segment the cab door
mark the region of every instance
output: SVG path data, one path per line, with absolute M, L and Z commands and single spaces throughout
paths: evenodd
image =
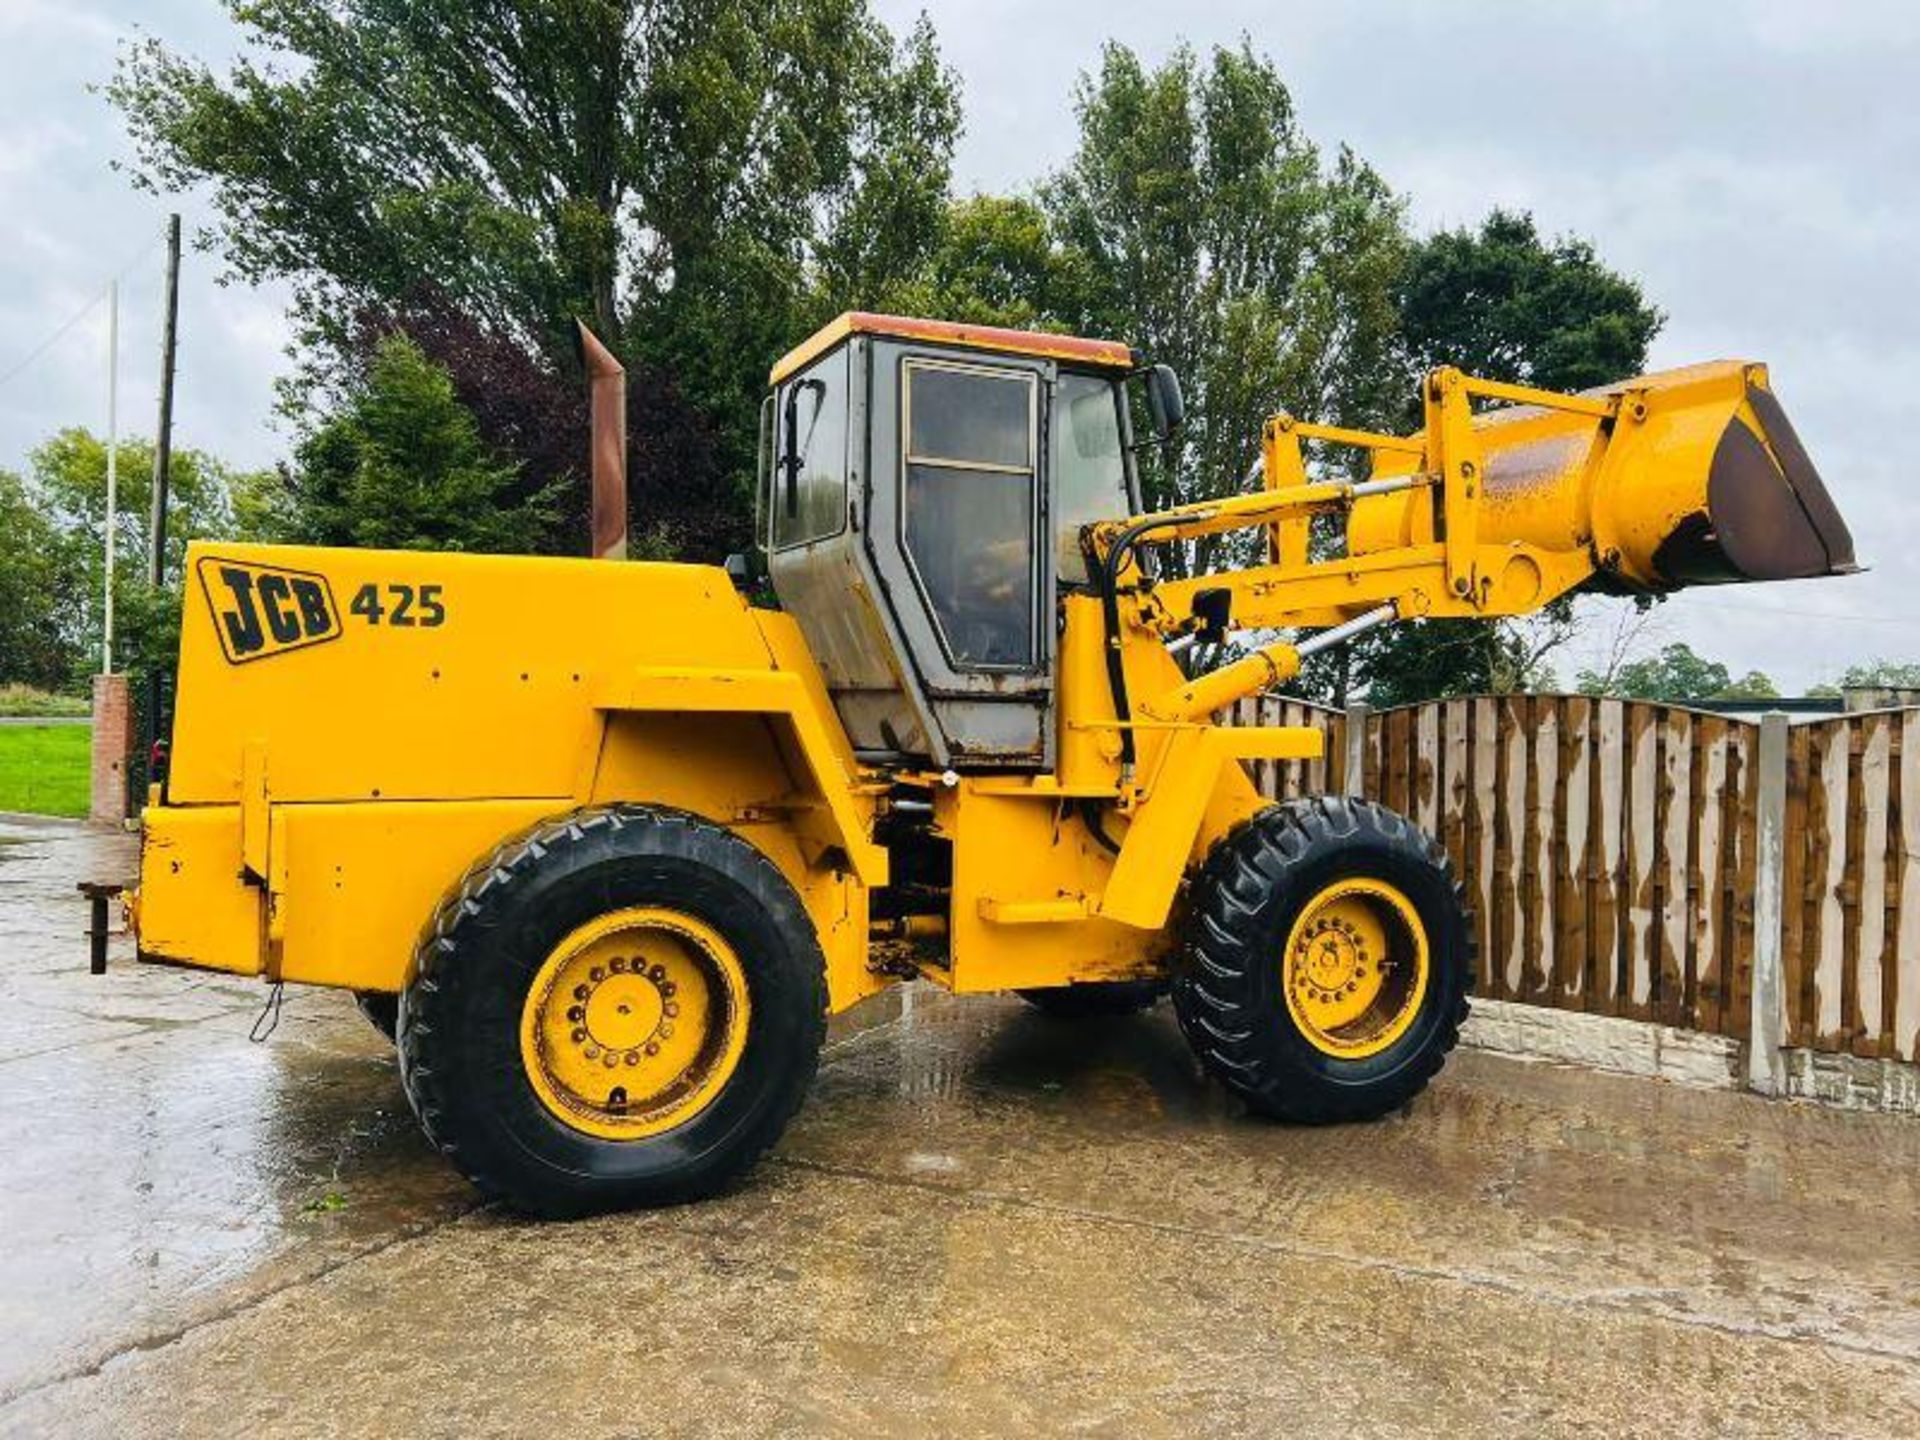
M 1051 362 L 883 340 L 873 345 L 868 550 L 954 768 L 1039 767 L 1050 764 L 1054 570 L 1047 500 L 1047 419 L 1055 372 Z

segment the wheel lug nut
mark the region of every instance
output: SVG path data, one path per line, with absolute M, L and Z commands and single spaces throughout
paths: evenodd
M 656 963 L 650 967 L 648 973 L 650 978 L 657 982 L 664 980 L 666 972 L 663 966 Z
M 569 1008 L 566 1013 L 568 1020 L 577 1023 L 584 1019 L 584 1007 L 576 1005 Z
M 609 967 L 613 973 L 623 973 L 626 968 L 626 962 L 625 958 L 616 956 L 611 959 L 609 963 Z
M 604 1057 L 603 1064 L 610 1069 L 615 1068 L 620 1062 L 619 1057 L 609 1051 Z
M 661 1040 L 671 1039 L 673 1032 L 673 1026 L 669 1023 L 663 1022 L 658 1028 L 658 1034 Z
M 590 980 L 596 984 L 604 980 L 606 972 L 602 967 L 596 966 L 591 968 L 590 973 Z
M 587 1037 L 587 1033 L 584 1028 L 575 1027 L 571 1033 L 571 1038 L 574 1043 L 579 1044 L 584 1043 Z
M 665 996 L 670 997 L 677 993 L 677 988 L 675 984 L 669 981 L 661 985 L 661 993 Z
M 588 1043 L 585 1048 L 585 1056 L 590 1061 L 599 1059 L 602 1053 L 600 1047 L 594 1044 Z
M 658 1043 L 650 1040 L 645 1046 L 645 1054 L 650 1057 L 656 1056 L 659 1052 L 660 1047 Z
M 588 986 L 584 984 L 580 984 L 575 987 L 573 993 L 575 998 L 583 1001 L 588 998 L 590 992 Z
M 663 1006 L 663 1013 L 669 1018 L 673 1018 L 677 1016 L 679 1012 L 679 1008 L 677 1002 L 669 1001 Z
M 636 1066 L 639 1062 L 640 1056 L 640 1052 L 636 1050 L 630 1050 L 625 1053 L 624 1059 L 624 1063 L 629 1066 Z

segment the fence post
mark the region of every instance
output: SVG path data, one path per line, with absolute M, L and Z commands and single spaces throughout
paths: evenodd
M 1349 702 L 1345 710 L 1345 751 L 1342 793 L 1350 797 L 1364 797 L 1364 763 L 1366 751 L 1367 726 L 1370 708 L 1366 701 Z
M 1776 1096 L 1786 1093 L 1786 1014 L 1783 957 L 1784 927 L 1784 880 L 1788 717 L 1781 711 L 1768 711 L 1761 720 L 1757 751 L 1757 822 L 1754 944 L 1747 1082 L 1750 1090 Z

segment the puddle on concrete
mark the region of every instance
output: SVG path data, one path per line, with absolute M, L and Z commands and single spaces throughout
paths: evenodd
M 332 1256 L 471 1207 L 472 1193 L 427 1147 L 405 1105 L 391 1053 L 343 996 L 314 992 L 290 1000 L 280 1032 L 264 1047 L 244 1038 L 267 991 L 260 985 L 134 965 L 125 936 L 115 939 L 109 976 L 85 973 L 85 902 L 72 891 L 76 877 L 127 873 L 135 856 L 131 836 L 71 828 L 31 833 L 0 825 L 8 884 L 0 894 L 0 1155 L 0 1380 L 0 1394 L 85 1364 L 131 1337 L 164 1332 L 239 1292 L 268 1288 Z
M 688 1386 L 766 1399 L 769 1424 L 892 1413 L 872 1397 L 957 1385 L 979 1420 L 1033 1420 L 1008 1371 L 1072 1404 L 1071 1374 L 1127 1375 L 1178 1413 L 1250 1430 L 1225 1384 L 1168 1362 L 1227 1342 L 1234 1376 L 1308 1376 L 1323 1342 L 1447 1387 L 1489 1371 L 1476 1351 L 1489 1342 L 1550 1365 L 1552 1345 L 1573 1346 L 1634 1397 L 1656 1338 L 1685 1332 L 1687 1364 L 1709 1375 L 1728 1336 L 1787 1335 L 1920 1367 L 1920 1127 L 1466 1054 L 1408 1111 L 1374 1126 L 1298 1129 L 1258 1123 L 1200 1074 L 1168 1013 L 1063 1024 L 1014 1001 L 901 988 L 833 1021 L 816 1091 L 777 1151 L 733 1198 L 677 1211 L 543 1227 L 496 1213 L 448 1227 L 476 1198 L 417 1132 L 388 1049 L 342 995 L 291 991 L 279 1030 L 265 1046 L 246 1042 L 264 986 L 132 966 L 118 941 L 110 978 L 85 976 L 73 879 L 131 866 L 127 837 L 71 832 L 10 851 L 0 922 L 0 1399 L 382 1250 L 232 1332 L 232 1364 L 183 1347 L 131 1356 L 127 1373 L 218 1373 L 265 1404 L 318 1398 L 310 1346 L 343 1405 L 381 1390 L 355 1335 L 419 1337 L 440 1367 L 417 1391 L 454 1394 L 444 1427 L 502 1428 L 510 1412 L 473 1321 L 559 1339 L 525 1354 L 595 1357 L 590 1382 L 605 1401 L 608 1369 L 700 1342 L 680 1377 Z M 587 1370 L 546 1376 L 578 1401 Z M 1605 1369 L 1607 1345 L 1632 1346 L 1628 1371 Z M 633 1393 L 679 1382 L 646 1371 Z M 431 1231 L 432 1242 L 388 1249 L 395 1238 Z M 850 1388 L 871 1408 L 835 1409 Z

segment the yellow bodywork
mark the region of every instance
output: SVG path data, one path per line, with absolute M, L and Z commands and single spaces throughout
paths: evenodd
M 1052 768 L 1044 773 L 884 775 L 857 760 L 798 628 L 786 615 L 750 607 L 717 567 L 206 544 L 190 549 L 171 775 L 147 813 L 137 914 L 143 956 L 293 982 L 392 992 L 404 986 L 421 928 L 464 873 L 506 837 L 576 807 L 631 800 L 681 808 L 733 829 L 778 865 L 806 904 L 826 957 L 830 1005 L 838 1010 L 912 972 L 965 992 L 1162 974 L 1182 880 L 1223 834 L 1266 804 L 1240 762 L 1317 756 L 1322 738 L 1310 729 L 1217 727 L 1214 711 L 1291 676 L 1299 658 L 1283 639 L 1195 681 L 1180 671 L 1167 642 L 1194 631 L 1204 590 L 1230 591 L 1232 628 L 1330 626 L 1388 604 L 1400 615 L 1521 615 L 1605 571 L 1628 583 L 1658 583 L 1656 550 L 1704 500 L 1716 444 L 1734 423 L 1767 440 L 1752 399 L 1765 371 L 1733 362 L 1634 381 L 1595 396 L 1554 396 L 1438 371 L 1427 381 L 1425 430 L 1412 437 L 1360 434 L 1276 418 L 1266 426 L 1264 490 L 1089 528 L 1090 551 L 1120 577 L 1112 614 L 1089 592 L 1061 601 Z M 871 900 L 890 878 L 875 828 L 904 785 L 925 796 L 954 860 L 948 914 L 873 925 Z M 1129 547 L 1237 529 L 1265 531 L 1266 561 L 1225 574 L 1152 583 Z M 1360 897 L 1337 897 L 1316 923 L 1354 928 L 1359 950 L 1381 951 L 1396 911 Z M 1354 1006 L 1303 982 L 1304 1029 L 1337 1050 Z M 1311 480 L 1301 442 L 1367 451 L 1365 482 Z M 1307 526 L 1327 513 L 1344 517 L 1346 553 L 1311 559 Z M 558 1054 L 563 1022 L 529 1014 L 526 1044 Z M 573 1065 L 606 1064 L 581 1052 L 547 1066 L 560 1107 Z M 1475 400 L 1521 407 L 1476 414 Z
M 388 991 L 404 987 L 420 929 L 467 869 L 506 837 L 574 807 L 638 800 L 686 809 L 734 829 L 774 860 L 806 901 L 827 958 L 830 1005 L 839 1010 L 897 979 L 904 967 L 870 944 L 869 895 L 887 880 L 887 854 L 869 838 L 887 785 L 857 762 L 791 619 L 746 605 L 721 570 L 697 566 L 196 544 L 188 565 L 210 581 L 189 594 L 183 626 L 174 762 L 162 803 L 148 806 L 137 913 L 142 956 L 299 983 Z M 1145 730 L 1143 785 L 1114 815 L 1124 842 L 1117 860 L 1068 814 L 1076 799 L 1118 799 L 1113 710 L 1089 674 L 1061 707 L 1065 762 L 1055 775 L 931 779 L 939 827 L 954 843 L 954 897 L 941 948 L 914 968 L 954 990 L 991 990 L 1153 974 L 1167 959 L 1166 922 L 1189 859 L 1265 803 L 1235 760 L 1315 756 L 1322 738 L 1310 729 L 1234 730 L 1199 723 Z M 221 573 L 299 573 L 323 579 L 335 633 L 235 662 L 221 643 L 233 593 Z M 432 626 L 391 624 L 390 592 L 431 593 L 444 618 Z M 1129 646 L 1128 664 L 1157 686 L 1181 681 L 1158 640 Z M 1070 599 L 1067 650 L 1101 652 L 1097 606 Z M 371 585 L 387 613 L 378 621 L 351 608 Z
M 789 617 L 750 608 L 716 567 L 205 544 L 191 548 L 171 770 L 161 803 L 147 807 L 138 911 L 143 956 L 289 981 L 388 991 L 404 985 L 416 937 L 448 889 L 501 840 L 545 817 L 586 805 L 637 799 L 688 810 L 735 829 L 767 854 L 800 891 L 820 935 L 835 1005 L 848 1004 L 886 982 L 867 969 L 867 892 L 886 881 L 887 855 L 870 840 L 874 800 Z M 237 585 L 258 599 L 262 578 L 297 574 L 318 579 L 332 632 L 314 643 L 266 643 L 236 659 L 229 645 Z

